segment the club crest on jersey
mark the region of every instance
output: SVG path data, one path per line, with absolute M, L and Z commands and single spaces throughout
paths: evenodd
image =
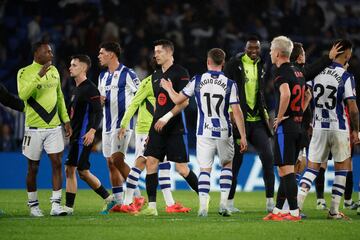
M 160 93 L 157 99 L 158 102 L 160 106 L 164 106 L 165 105 L 167 101 L 167 97 L 164 93 Z

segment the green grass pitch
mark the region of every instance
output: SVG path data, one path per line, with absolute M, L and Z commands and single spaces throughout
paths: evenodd
M 50 205 L 49 199 L 51 194 L 51 190 L 39 190 L 40 205 L 46 217 L 40 218 L 30 218 L 26 203 L 27 199 L 25 190 L 0 190 L 0 208 L 3 212 L 0 217 L 0 239 L 6 240 L 11 239 L 48 239 L 52 240 L 61 239 L 83 240 L 98 239 L 106 240 L 115 239 L 129 240 L 156 239 L 172 239 L 193 240 L 224 239 L 228 240 L 243 239 L 348 239 L 360 239 L 360 216 L 356 215 L 356 211 L 348 210 L 344 211 L 353 221 L 335 221 L 326 219 L 326 211 L 315 210 L 315 194 L 310 194 L 305 203 L 307 219 L 299 222 L 265 222 L 261 219 L 266 215 L 265 208 L 265 197 L 263 192 L 245 193 L 241 192 L 236 194 L 236 205 L 246 212 L 235 214 L 229 218 L 218 215 L 217 210 L 219 199 L 219 192 L 211 193 L 210 212 L 207 218 L 197 218 L 198 198 L 194 193 L 189 191 L 174 191 L 174 198 L 193 210 L 187 214 L 167 214 L 164 210 L 164 203 L 161 192 L 158 192 L 158 217 L 133 216 L 117 213 L 112 213 L 108 215 L 100 215 L 99 212 L 104 202 L 93 192 L 89 190 L 80 190 L 77 195 L 75 203 L 75 212 L 73 216 L 59 217 L 49 217 Z M 326 195 L 328 203 L 331 196 Z

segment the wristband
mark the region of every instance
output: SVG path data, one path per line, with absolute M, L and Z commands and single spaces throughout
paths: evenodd
M 169 112 L 165 114 L 165 115 L 160 118 L 160 120 L 161 120 L 167 123 L 174 115 L 170 110 Z

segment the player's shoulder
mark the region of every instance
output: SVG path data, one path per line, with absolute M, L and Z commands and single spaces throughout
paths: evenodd
M 198 81 L 202 79 L 203 75 L 204 77 L 206 73 L 202 73 L 204 74 L 197 74 L 193 76 L 190 80 L 190 82 L 192 82 L 198 80 Z
M 278 76 L 285 78 L 292 77 L 294 75 L 294 71 L 299 71 L 293 64 L 289 63 L 284 63 L 275 71 L 275 75 Z
M 25 66 L 19 69 L 18 72 L 19 73 L 29 73 L 34 71 L 34 67 L 33 64 L 31 64 L 26 66 Z
M 107 69 L 102 69 L 104 70 L 100 71 L 99 75 L 99 79 L 101 79 L 105 76 L 104 75 L 108 73 Z
M 96 85 L 89 79 L 87 79 L 81 86 L 81 90 L 86 93 L 91 94 L 99 94 L 99 91 Z
M 121 67 L 121 72 L 123 72 L 130 75 L 132 78 L 133 76 L 137 77 L 136 73 L 132 68 L 128 67 L 125 65 L 123 65 L 122 69 Z
M 349 79 L 353 79 L 354 78 L 353 74 L 352 74 L 346 70 L 344 68 L 344 71 L 342 75 L 343 82 L 344 81 L 345 81 Z
M 180 74 L 188 74 L 188 70 L 186 68 L 179 64 L 174 64 L 173 69 L 173 71 L 175 71 Z

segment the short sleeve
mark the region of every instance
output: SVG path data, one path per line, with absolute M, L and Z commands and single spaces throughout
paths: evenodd
M 130 69 L 127 75 L 127 80 L 126 78 L 127 83 L 130 87 L 131 91 L 134 93 L 136 92 L 140 84 L 140 83 L 139 79 L 134 71 Z
M 195 82 L 196 76 L 194 76 L 187 85 L 183 88 L 182 93 L 189 98 L 194 95 L 195 89 Z
M 232 86 L 231 84 L 231 88 L 230 97 L 229 104 L 238 104 L 240 103 L 238 93 L 237 85 L 233 82 Z
M 352 75 L 348 74 L 347 75 L 345 80 L 344 89 L 344 99 L 356 99 L 356 95 L 355 84 L 354 77 Z
M 185 69 L 180 69 L 178 73 L 178 79 L 176 79 L 175 84 L 173 80 L 173 86 L 175 91 L 179 93 L 181 91 L 182 91 L 189 82 L 190 77 L 188 71 Z

